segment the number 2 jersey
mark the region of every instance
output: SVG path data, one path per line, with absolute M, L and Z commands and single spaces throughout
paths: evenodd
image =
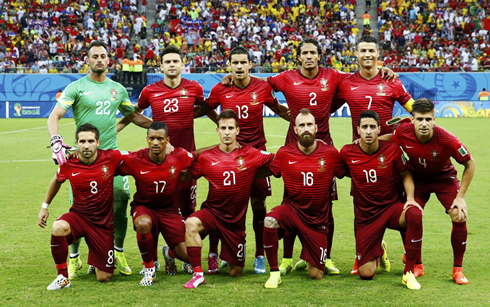
M 130 101 L 127 91 L 122 85 L 107 78 L 102 82 L 94 82 L 88 75 L 80 79 L 69 84 L 64 90 L 58 100 L 57 105 L 66 110 L 72 109 L 75 122 L 78 127 L 86 123 L 90 123 L 98 128 L 100 135 L 99 139 L 100 143 L 99 149 L 117 149 L 116 120 L 116 114 L 118 110 L 125 116 L 132 114 L 135 110 Z
M 97 150 L 97 158 L 92 164 L 88 165 L 75 158 L 68 160 L 66 164 L 60 167 L 57 174 L 58 181 L 63 182 L 69 179 L 73 194 L 73 204 L 69 212 L 75 212 L 83 219 L 91 223 L 106 229 L 114 229 L 113 204 L 113 181 L 116 170 L 122 160 L 122 153 L 118 150 Z
M 134 195 L 132 205 L 142 205 L 150 209 L 162 212 L 166 212 L 179 213 L 179 206 L 174 200 L 176 192 L 176 186 L 180 172 L 190 166 L 195 158 L 193 154 L 181 148 L 175 147 L 174 151 L 166 156 L 160 164 L 151 160 L 148 154 L 148 148 L 143 149 L 123 155 L 123 162 L 119 167 L 117 172 L 121 175 L 130 175 L 134 177 L 136 184 L 137 190 Z
M 218 219 L 228 224 L 234 224 L 237 230 L 245 230 L 245 220 L 250 194 L 252 183 L 258 169 L 268 163 L 274 158 L 274 154 L 259 150 L 249 146 L 245 146 L 235 149 L 229 153 L 225 153 L 217 145 L 214 149 L 208 150 L 202 153 L 194 164 L 188 170 L 196 180 L 202 176 L 208 180 L 209 184 L 209 191 L 206 201 L 201 205 L 201 209 L 207 209 L 213 213 Z

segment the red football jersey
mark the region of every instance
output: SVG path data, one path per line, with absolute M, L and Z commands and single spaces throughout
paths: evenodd
M 90 165 L 85 164 L 77 158 L 73 158 L 67 161 L 67 163 L 59 168 L 57 175 L 58 180 L 62 182 L 69 179 L 73 194 L 73 204 L 69 211 L 76 213 L 89 222 L 110 230 L 114 227 L 113 206 L 113 184 L 114 174 L 118 166 L 122 160 L 122 156 L 119 150 L 97 150 L 97 159 Z
M 402 82 L 398 79 L 394 82 L 384 80 L 379 72 L 375 77 L 370 80 L 363 78 L 358 71 L 343 80 L 339 86 L 335 100 L 333 110 L 337 109 L 347 102 L 351 113 L 352 122 L 353 140 L 359 139 L 360 135 L 357 132 L 358 120 L 361 113 L 366 110 L 371 110 L 377 112 L 380 119 L 381 135 L 393 133 L 393 126 L 387 126 L 386 122 L 392 118 L 393 114 L 393 110 L 396 100 L 402 105 L 407 103 L 412 97 L 406 90 Z
M 416 136 L 415 132 L 414 125 L 410 123 L 404 123 L 395 130 L 392 136 L 392 140 L 402 147 L 409 157 L 409 164 L 415 180 L 420 181 L 434 182 L 436 180 L 442 180 L 455 179 L 457 176 L 457 172 L 450 160 L 451 156 L 460 164 L 464 163 L 471 159 L 471 155 L 463 144 L 452 134 L 446 130 L 434 125 L 433 136 L 428 142 L 424 143 L 420 142 Z
M 273 159 L 274 154 L 258 150 L 250 146 L 245 146 L 236 149 L 229 153 L 225 153 L 217 147 L 202 153 L 197 160 L 188 170 L 196 180 L 203 175 L 209 181 L 209 190 L 207 198 L 201 207 L 209 210 L 217 217 L 224 222 L 230 224 L 234 224 L 238 230 L 245 230 L 245 220 L 250 194 L 252 183 L 258 168 L 264 166 Z
M 319 73 L 313 78 L 308 78 L 302 75 L 300 69 L 289 71 L 285 71 L 274 76 L 268 77 L 268 81 L 274 90 L 283 93 L 287 102 L 288 106 L 291 111 L 291 120 L 286 140 L 286 144 L 297 142 L 297 136 L 294 132 L 295 119 L 301 109 L 305 108 L 309 109 L 314 116 L 318 127 L 317 138 L 322 140 L 328 144 L 333 144 L 330 134 L 329 127 L 329 120 L 331 112 L 332 101 L 338 86 L 343 79 L 349 75 L 330 68 L 325 68 L 319 67 Z
M 277 100 L 271 86 L 265 81 L 252 77 L 250 83 L 244 88 L 240 88 L 236 86 L 224 86 L 220 83 L 216 84 L 212 89 L 208 97 L 205 102 L 208 106 L 214 109 L 221 105 L 221 109 L 232 109 L 238 116 L 238 125 L 240 129 L 240 133 L 237 137 L 237 141 L 242 145 L 248 145 L 255 148 L 259 148 L 266 144 L 266 140 L 263 125 L 263 105 L 272 106 L 276 104 Z
M 166 85 L 163 80 L 157 82 L 145 87 L 141 93 L 138 103 L 139 108 L 145 109 L 151 106 L 153 120 L 163 122 L 167 125 L 172 146 L 183 148 L 189 151 L 194 151 L 195 149 L 193 125 L 194 121 L 194 105 L 200 105 L 204 100 L 204 96 L 202 86 L 196 81 L 192 81 L 182 78 L 180 85 L 175 88 L 171 88 Z
M 317 142 L 317 148 L 311 153 L 307 155 L 299 149 L 297 143 L 291 143 L 280 148 L 269 167 L 274 176 L 278 177 L 282 176 L 285 188 L 284 199 L 282 204 L 291 206 L 296 211 L 298 216 L 307 224 L 315 227 L 327 225 L 330 208 L 330 188 L 334 176 L 343 177 L 345 171 L 341 161 L 340 155 L 335 147 L 325 144 L 321 142 Z
M 370 223 L 377 219 L 378 215 L 382 213 L 385 208 L 400 200 L 400 195 L 397 191 L 395 185 L 395 171 L 401 172 L 407 168 L 406 161 L 402 151 L 396 143 L 384 141 L 379 141 L 380 146 L 377 152 L 372 154 L 367 154 L 361 149 L 359 144 L 349 144 L 344 146 L 341 150 L 340 155 L 350 171 L 353 186 L 352 190 L 354 201 L 354 209 L 356 222 L 361 223 Z
M 133 176 L 136 182 L 137 191 L 134 195 L 132 205 L 142 205 L 156 211 L 179 213 L 179 206 L 174 200 L 177 182 L 181 171 L 187 168 L 191 165 L 195 158 L 193 154 L 181 148 L 175 147 L 174 151 L 166 156 L 164 160 L 160 163 L 153 162 L 149 157 L 147 148 L 135 152 L 131 152 L 127 155 L 123 155 L 123 162 L 118 169 L 118 173 L 122 175 L 129 175 Z

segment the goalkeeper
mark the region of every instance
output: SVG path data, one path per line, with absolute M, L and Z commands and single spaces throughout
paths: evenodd
M 68 150 L 71 146 L 64 144 L 63 139 L 59 134 L 59 121 L 71 107 L 77 128 L 86 123 L 90 123 L 97 127 L 100 132 L 100 149 L 118 149 L 116 141 L 116 114 L 117 110 L 129 118 L 132 122 L 141 127 L 148 128 L 152 121 L 135 110 L 130 101 L 127 91 L 122 85 L 107 78 L 106 73 L 109 61 L 107 47 L 102 41 L 93 41 L 88 48 L 88 62 L 90 69 L 88 75 L 69 84 L 63 91 L 49 117 L 47 124 L 50 135 L 54 162 L 61 165 L 65 163 L 68 156 Z M 127 206 L 130 195 L 129 185 L 127 177 L 116 176 L 114 180 L 114 212 L 115 228 L 114 243 L 116 266 L 122 275 L 130 275 L 131 271 L 124 256 L 123 246 L 127 228 Z M 70 260 L 68 266 L 69 278 L 72 279 L 77 277 L 82 265 L 79 255 L 80 239 L 70 245 Z M 88 273 L 95 273 L 95 269 L 91 272 L 90 267 Z M 72 196 L 70 192 L 70 201 L 72 204 Z

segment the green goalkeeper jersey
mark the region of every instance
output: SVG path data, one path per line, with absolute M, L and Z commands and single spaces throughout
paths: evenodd
M 97 127 L 100 133 L 100 144 L 99 149 L 118 149 L 117 145 L 116 122 L 116 114 L 118 109 L 124 116 L 132 114 L 135 110 L 130 101 L 127 91 L 122 85 L 107 78 L 102 82 L 94 82 L 88 75 L 80 79 L 69 84 L 64 90 L 58 100 L 57 105 L 66 110 L 72 109 L 75 122 L 78 127 L 86 123 L 89 123 Z

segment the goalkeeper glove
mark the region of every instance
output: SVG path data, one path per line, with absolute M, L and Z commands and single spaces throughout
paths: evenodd
M 396 128 L 402 124 L 404 122 L 410 122 L 411 120 L 412 119 L 408 116 L 397 116 L 387 121 L 386 123 L 388 126 L 392 126 L 393 125 L 395 129 Z
M 60 165 L 60 166 L 64 165 L 69 157 L 69 152 L 72 148 L 72 147 L 68 145 L 63 143 L 63 138 L 59 135 L 56 134 L 52 136 L 50 141 L 51 145 L 52 153 L 52 157 L 56 165 Z

